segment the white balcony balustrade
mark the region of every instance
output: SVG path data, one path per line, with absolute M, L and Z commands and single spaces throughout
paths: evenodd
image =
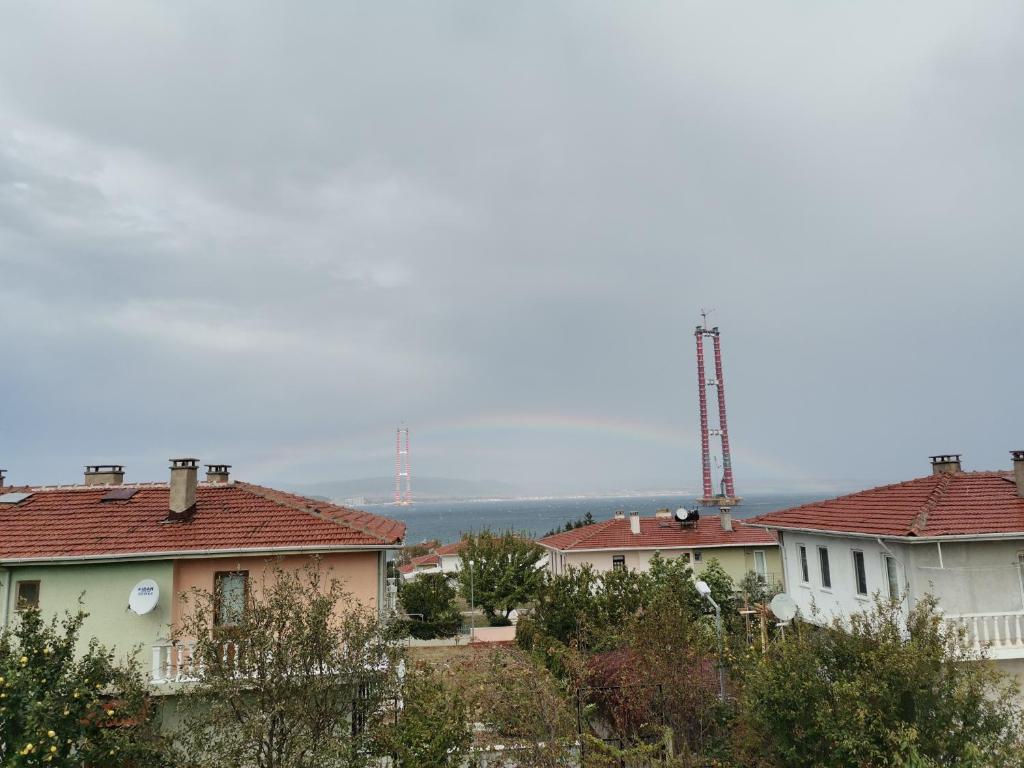
M 998 659 L 1024 658 L 1024 612 L 1008 612 L 969 613 L 945 616 L 945 621 L 952 625 L 961 627 L 965 630 L 967 641 L 974 650 L 980 652 L 984 651 L 989 658 Z
M 160 641 L 152 647 L 151 682 L 157 684 L 177 682 L 195 682 L 201 675 L 203 670 L 202 661 L 195 658 L 195 642 L 183 642 Z M 233 665 L 237 674 L 240 654 L 238 642 L 228 641 L 221 646 L 222 662 Z

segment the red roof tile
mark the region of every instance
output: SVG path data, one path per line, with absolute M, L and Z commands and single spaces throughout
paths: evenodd
M 1002 472 L 958 472 L 932 475 L 897 484 L 879 487 L 844 496 L 765 514 L 747 522 L 783 529 L 804 529 L 856 533 L 881 536 L 919 537 L 1024 533 L 1024 498 L 1019 497 L 1012 475 Z
M 139 489 L 129 500 L 100 502 L 110 486 L 78 486 L 16 489 L 32 493 L 18 504 L 0 504 L 0 562 L 29 559 L 58 559 L 214 551 L 269 551 L 291 548 L 328 551 L 345 547 L 388 547 L 402 542 L 406 524 L 357 510 L 241 482 L 198 485 L 194 513 L 186 521 L 164 522 L 169 510 L 169 490 L 167 484 L 145 484 L 126 486 Z
M 432 552 L 436 554 L 445 556 L 458 554 L 465 548 L 467 541 L 464 539 L 459 541 L 434 548 Z
M 411 573 L 421 566 L 440 566 L 440 557 L 432 553 L 422 555 L 412 558 L 409 562 L 399 567 L 400 573 Z
M 629 519 L 613 519 L 592 524 L 542 538 L 537 542 L 547 547 L 560 550 L 635 549 L 700 548 L 704 547 L 770 545 L 777 543 L 775 534 L 745 525 L 734 519 L 732 531 L 723 530 L 717 514 L 702 516 L 695 526 L 683 526 L 671 519 L 648 517 L 640 519 L 641 531 L 637 536 L 632 533 Z

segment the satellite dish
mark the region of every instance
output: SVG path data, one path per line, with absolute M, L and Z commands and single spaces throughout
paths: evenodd
M 135 585 L 130 592 L 129 597 L 129 607 L 135 614 L 142 615 L 149 613 L 155 608 L 159 600 L 159 586 L 153 579 L 144 579 Z
M 787 622 L 791 620 L 795 617 L 797 610 L 797 606 L 794 600 L 786 593 L 778 593 L 771 601 L 769 606 L 773 614 L 782 622 Z
M 519 614 L 518 610 L 514 609 L 509 613 L 508 618 L 512 625 L 517 625 L 519 618 Z

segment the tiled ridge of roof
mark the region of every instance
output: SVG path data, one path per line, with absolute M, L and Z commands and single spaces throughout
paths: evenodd
M 313 499 L 249 483 L 235 482 L 240 486 L 269 500 L 301 510 L 325 520 L 359 530 L 368 535 L 377 537 L 391 544 L 390 535 L 399 529 L 404 533 L 405 525 L 391 519 L 327 502 Z
M 447 544 L 435 548 L 431 551 L 435 554 L 444 556 L 458 554 L 464 549 L 467 543 L 465 539 Z
M 410 573 L 414 571 L 418 565 L 440 565 L 440 557 L 434 553 L 429 553 L 412 558 L 408 563 L 399 567 L 400 573 Z
M 939 480 L 935 484 L 925 503 L 912 522 L 909 531 L 913 535 L 919 535 L 922 530 L 926 527 L 929 514 L 939 503 L 947 491 L 952 481 L 953 474 L 949 473 L 944 473 L 937 476 Z
M 764 514 L 750 520 L 752 524 L 784 529 L 789 528 L 883 536 L 920 537 L 973 535 L 1024 534 L 1024 498 L 1019 497 L 1012 475 L 1002 471 L 975 471 L 934 474 L 899 483 L 880 486 L 851 494 Z
M 406 529 L 402 522 L 237 481 L 223 484 L 201 483 L 197 486 L 195 512 L 187 521 L 167 522 L 170 492 L 167 483 L 118 486 L 18 487 L 30 496 L 16 504 L 0 504 L 0 561 L 44 559 L 48 560 L 188 554 L 204 552 L 270 552 L 291 549 L 331 551 L 341 548 L 376 548 L 399 544 Z M 128 499 L 101 501 L 112 488 L 135 488 L 137 492 Z M 14 492 L 11 486 L 4 486 L 4 492 Z
M 673 520 L 654 517 L 640 517 L 641 534 L 633 534 L 629 519 L 611 519 L 541 538 L 538 543 L 553 549 L 563 550 L 630 549 L 642 548 L 647 549 L 689 548 L 735 546 L 775 545 L 778 537 L 773 533 L 746 525 L 740 520 L 732 520 L 732 531 L 723 530 L 718 514 L 703 515 L 696 524 L 683 526 Z

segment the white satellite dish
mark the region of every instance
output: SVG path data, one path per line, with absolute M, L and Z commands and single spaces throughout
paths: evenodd
M 141 615 L 149 613 L 156 607 L 159 600 L 159 586 L 153 579 L 144 579 L 135 585 L 130 592 L 129 597 L 129 608 L 135 613 Z
M 794 600 L 786 593 L 778 593 L 771 601 L 769 606 L 773 614 L 782 622 L 787 622 L 791 620 L 795 617 L 797 610 L 797 606 Z

